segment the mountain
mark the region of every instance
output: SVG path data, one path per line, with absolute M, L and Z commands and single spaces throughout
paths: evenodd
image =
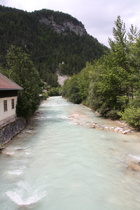
M 75 18 L 67 14 L 65 14 L 61 12 L 56 12 L 49 10 L 41 10 L 43 11 L 34 12 L 34 14 L 38 16 L 38 19 L 41 24 L 46 24 L 44 25 L 48 26 L 58 33 L 68 34 L 68 32 L 73 32 L 78 35 L 81 36 L 86 35 L 87 33 L 84 27 L 84 25 Z
M 2 66 L 6 66 L 6 61 L 5 57 L 11 45 L 19 46 L 23 48 L 30 56 L 35 65 L 39 72 L 41 78 L 49 84 L 55 86 L 57 85 L 56 81 L 56 77 L 55 73 L 59 71 L 60 74 L 71 75 L 79 72 L 85 65 L 87 61 L 92 62 L 96 59 L 100 58 L 104 53 L 107 49 L 107 47 L 99 43 L 97 39 L 89 35 L 88 34 L 83 24 L 75 18 L 68 14 L 60 12 L 56 12 L 52 10 L 48 10 L 44 9 L 39 11 L 29 12 L 24 11 L 8 7 L 0 6 L 0 62 Z

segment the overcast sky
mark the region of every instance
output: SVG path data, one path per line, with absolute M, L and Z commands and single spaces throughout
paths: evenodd
M 114 21 L 118 18 L 116 17 L 120 15 L 127 28 L 129 29 L 130 25 L 132 24 L 140 29 L 140 0 L 0 0 L 0 4 L 5 6 L 12 7 L 28 11 L 31 11 L 43 9 L 50 9 L 55 11 L 59 11 L 70 14 L 71 15 L 76 18 L 84 24 L 85 28 L 89 34 L 98 39 L 99 42 L 104 44 L 108 46 L 108 38 L 112 38 L 112 30 L 114 25 Z

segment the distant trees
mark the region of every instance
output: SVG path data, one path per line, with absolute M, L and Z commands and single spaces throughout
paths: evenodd
M 74 94 L 75 90 L 72 89 L 74 77 L 76 81 L 80 81 L 81 87 L 77 82 L 76 86 L 76 93 L 81 100 L 77 101 L 84 103 L 94 109 L 101 113 L 105 117 L 109 117 L 113 119 L 121 118 L 130 124 L 140 128 L 140 70 L 140 62 L 139 58 L 140 54 L 140 37 L 136 27 L 132 25 L 128 34 L 126 32 L 125 25 L 119 15 L 115 22 L 115 26 L 113 29 L 114 40 L 109 39 L 110 48 L 110 52 L 109 52 L 93 64 L 87 65 L 85 69 L 87 78 L 80 80 L 82 72 L 75 76 L 65 83 L 64 90 L 63 94 L 71 100 L 71 95 Z M 85 98 L 81 98 L 83 90 L 85 91 Z M 72 91 L 69 93 L 69 89 L 74 91 Z M 85 80 L 88 83 L 84 83 Z
M 90 71 L 92 67 L 93 66 L 89 63 L 87 63 L 86 66 L 81 72 L 67 80 L 66 81 L 63 88 L 62 93 L 63 96 L 67 98 L 74 103 L 80 104 L 78 103 L 84 103 L 87 97 L 89 85 L 90 77 Z

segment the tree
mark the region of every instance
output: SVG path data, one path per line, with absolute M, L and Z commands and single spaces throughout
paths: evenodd
M 63 93 L 63 95 L 71 101 L 78 104 L 79 103 L 85 103 L 88 93 L 89 81 L 90 77 L 90 73 L 92 66 L 88 61 L 85 68 L 81 70 L 81 72 L 76 75 L 75 75 L 70 79 L 67 80 L 64 85 L 62 93 Z
M 125 69 L 127 69 L 127 57 L 126 57 L 128 50 L 127 42 L 126 37 L 126 32 L 125 25 L 121 19 L 120 16 L 118 16 L 116 21 L 115 22 L 115 27 L 113 27 L 113 32 L 114 40 L 109 39 L 109 43 L 111 48 L 111 52 L 113 53 L 113 60 L 114 64 L 121 67 Z
M 17 106 L 17 114 L 18 116 L 27 117 L 25 118 L 30 117 L 37 108 L 39 104 L 40 98 L 39 100 L 40 86 L 40 78 L 38 72 L 34 66 L 33 62 L 30 60 L 29 55 L 25 52 L 19 47 L 11 46 L 11 47 L 7 55 L 8 76 L 19 85 L 24 88 L 23 89 L 23 90 L 19 92 L 19 94 Z
M 120 117 L 128 123 L 135 126 L 135 127 L 140 128 L 140 69 L 140 35 L 135 26 L 131 26 L 129 34 L 126 34 L 125 25 L 119 15 L 116 22 L 115 20 L 115 26 L 113 29 L 114 40 L 109 40 L 110 45 L 111 49 L 107 54 L 103 56 L 92 65 L 87 65 L 86 68 L 66 82 L 66 86 L 64 86 L 64 93 L 66 90 L 66 96 L 75 103 L 77 97 L 78 101 L 84 103 L 89 106 L 93 109 L 98 111 L 102 116 L 107 117 L 114 119 L 120 118 Z

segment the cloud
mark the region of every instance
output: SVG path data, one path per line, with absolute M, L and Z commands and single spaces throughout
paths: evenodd
M 6 5 L 7 1 L 8 0 L 0 0 L 0 5 Z
M 96 38 L 102 43 L 106 45 L 108 45 L 108 38 L 113 36 L 112 35 L 112 30 L 114 26 L 114 22 L 117 18 L 118 15 L 120 15 L 122 20 L 126 23 L 126 28 L 128 29 L 132 23 L 135 27 L 135 25 L 139 27 L 140 14 L 139 11 L 140 5 L 140 1 L 138 0 L 133 1 L 131 0 L 105 0 L 73 0 L 69 1 L 63 0 L 27 0 L 0 0 L 0 4 L 2 5 L 9 6 L 21 9 L 28 11 L 31 11 L 43 9 L 43 8 L 50 9 L 57 11 L 61 11 L 65 13 L 67 13 L 73 16 L 83 23 L 88 33 Z

